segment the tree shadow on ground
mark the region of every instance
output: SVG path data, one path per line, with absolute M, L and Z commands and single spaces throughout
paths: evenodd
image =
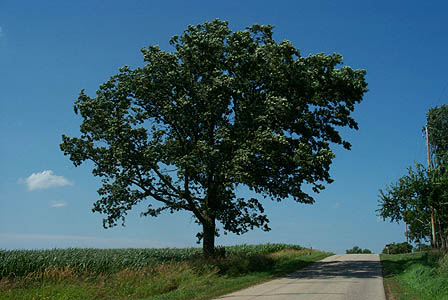
M 358 261 L 321 261 L 313 263 L 309 268 L 287 275 L 287 278 L 300 279 L 319 279 L 342 278 L 377 278 L 382 276 L 381 266 L 378 261 L 360 260 Z

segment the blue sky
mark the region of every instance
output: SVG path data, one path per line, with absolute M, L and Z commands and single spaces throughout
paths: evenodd
M 139 207 L 129 214 L 126 227 L 102 229 L 102 216 L 91 212 L 101 182 L 90 174 L 91 164 L 75 168 L 59 149 L 62 133 L 75 137 L 79 132 L 80 118 L 73 113 L 73 102 L 83 87 L 90 95 L 123 65 L 141 66 L 143 62 L 140 48 L 157 43 L 162 49 L 172 50 L 167 42 L 171 36 L 182 33 L 187 26 L 218 18 L 229 21 L 232 30 L 239 30 L 254 23 L 275 25 L 275 40 L 289 40 L 306 56 L 311 53 L 342 53 L 346 65 L 367 70 L 368 92 L 354 115 L 359 124 L 359 131 L 342 130 L 344 135 L 353 145 L 351 152 L 335 146 L 336 158 L 331 170 L 335 182 L 317 196 L 315 205 L 297 204 L 287 199 L 280 203 L 264 202 L 273 230 L 267 233 L 256 230 L 241 236 L 231 234 L 217 238 L 217 245 L 275 242 L 293 243 L 341 253 L 355 245 L 379 252 L 386 243 L 404 241 L 404 225 L 380 221 L 376 214 L 379 189 L 399 178 L 414 161 L 425 162 L 425 143 L 422 133 L 426 113 L 430 107 L 448 103 L 447 49 L 448 43 L 446 12 L 448 5 L 445 1 L 219 1 L 18 1 L 0 0 L 0 249 L 86 247 L 195 247 L 197 227 L 188 213 L 167 214 L 154 218 L 141 218 Z

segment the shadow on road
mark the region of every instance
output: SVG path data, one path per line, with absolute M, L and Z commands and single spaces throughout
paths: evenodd
M 286 276 L 287 278 L 308 279 L 316 279 L 341 278 L 374 278 L 381 277 L 382 273 L 380 263 L 376 261 L 358 260 L 360 261 L 322 261 L 314 263 L 308 268 Z

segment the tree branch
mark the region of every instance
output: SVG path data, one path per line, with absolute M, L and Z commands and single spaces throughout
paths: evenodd
M 197 208 L 190 193 L 189 188 L 189 180 L 188 171 L 186 171 L 184 182 L 184 187 L 185 193 L 184 191 L 185 197 L 183 198 L 185 198 L 191 210 L 201 223 L 204 224 L 205 220 L 205 219 Z

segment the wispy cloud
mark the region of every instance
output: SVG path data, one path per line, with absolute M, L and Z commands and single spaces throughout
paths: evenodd
M 68 180 L 62 176 L 53 175 L 53 171 L 50 170 L 46 170 L 39 173 L 32 173 L 29 177 L 24 180 L 19 178 L 19 183 L 25 183 L 30 191 L 40 189 L 45 189 L 70 185 L 73 184 Z
M 64 207 L 68 205 L 68 203 L 63 201 L 52 201 L 50 206 L 54 208 L 59 208 Z

